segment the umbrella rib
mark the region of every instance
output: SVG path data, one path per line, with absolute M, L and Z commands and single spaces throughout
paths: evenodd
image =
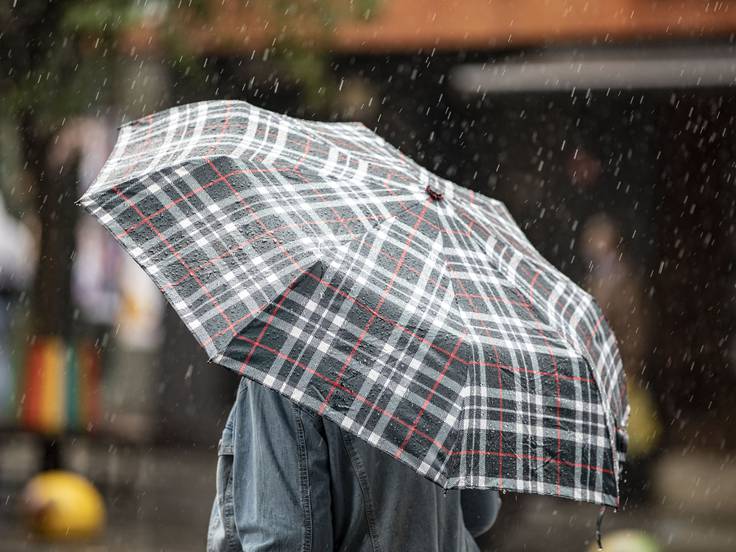
M 378 316 L 382 306 L 386 299 L 387 295 L 395 280 L 403 263 L 411 242 L 414 237 L 429 206 L 425 204 L 411 233 L 407 240 L 404 250 L 390 280 L 383 291 L 380 299 L 371 317 L 365 325 L 360 336 L 356 342 L 348 357 L 341 367 L 340 371 L 336 379 L 339 384 L 350 361 L 355 354 L 361 342 L 362 342 L 370 327 Z M 335 385 L 329 391 L 327 397 L 320 407 L 319 413 L 322 414 L 335 390 Z
M 507 281 L 517 289 L 522 289 L 521 283 L 528 284 L 527 282 L 520 282 L 516 279 L 511 280 L 497 267 L 492 265 L 486 250 L 486 244 L 480 236 L 468 224 L 461 216 L 456 219 L 467 229 L 469 239 L 476 244 L 480 259 L 486 259 L 489 261 L 488 266 L 496 273 L 500 275 Z M 531 301 L 531 296 L 524 302 L 519 302 L 518 305 L 528 310 L 531 308 L 536 315 L 535 319 L 539 319 L 546 324 L 549 328 L 554 330 L 555 335 L 568 347 L 580 357 L 586 357 L 586 355 L 577 349 L 577 346 L 569 341 L 563 334 L 559 332 L 555 325 L 543 315 Z M 534 281 L 541 273 L 540 269 L 532 278 Z M 558 271 L 552 267 L 556 272 Z

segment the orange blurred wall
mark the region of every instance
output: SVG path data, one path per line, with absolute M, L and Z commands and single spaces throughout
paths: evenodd
M 343 18 L 333 33 L 319 33 L 313 15 L 273 15 L 263 8 L 271 0 L 213 0 L 211 16 L 207 21 L 193 18 L 187 22 L 190 40 L 201 51 L 227 53 L 244 52 L 266 48 L 276 40 L 295 40 L 343 52 L 410 52 L 422 49 L 452 50 L 457 49 L 492 49 L 510 46 L 529 46 L 579 40 L 613 42 L 626 39 L 697 38 L 709 36 L 727 36 L 736 31 L 736 1 L 674 0 L 376 0 L 376 12 L 365 20 L 358 17 Z M 141 29 L 130 37 L 132 42 L 144 48 L 151 43 L 150 32 Z M 349 5 L 348 0 L 335 1 L 337 7 Z M 307 6 L 307 0 L 295 0 L 298 5 Z

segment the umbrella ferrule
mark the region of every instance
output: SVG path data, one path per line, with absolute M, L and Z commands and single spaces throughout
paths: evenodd
M 431 185 L 427 185 L 425 189 L 426 192 L 432 200 L 438 201 L 443 199 L 444 195 L 444 193 L 433 188 L 432 187 Z

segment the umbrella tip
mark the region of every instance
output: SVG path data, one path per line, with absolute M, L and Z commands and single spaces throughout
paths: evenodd
M 443 199 L 444 195 L 443 193 L 434 189 L 429 185 L 426 186 L 425 191 L 430 197 L 430 198 L 436 201 Z

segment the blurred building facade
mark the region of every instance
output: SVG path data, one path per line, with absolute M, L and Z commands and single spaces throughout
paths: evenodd
M 117 70 L 119 79 L 131 85 L 120 90 L 104 121 L 79 120 L 90 147 L 79 179 L 89 182 L 111 144 L 109 125 L 175 104 L 216 97 L 244 99 L 264 107 L 305 117 L 361 120 L 420 163 L 461 184 L 505 201 L 542 253 L 579 282 L 590 287 L 616 322 L 629 373 L 653 398 L 664 416 L 687 430 L 669 432 L 736 447 L 736 437 L 720 422 L 730 416 L 728 390 L 736 389 L 736 308 L 732 300 L 736 249 L 733 223 L 735 198 L 733 120 L 736 115 L 734 52 L 736 9 L 731 3 L 561 0 L 503 3 L 480 0 L 362 0 L 342 9 L 341 3 L 295 1 L 275 10 L 264 3 L 226 0 L 205 3 L 205 12 L 172 11 L 147 18 L 126 32 L 118 47 L 124 54 Z M 120 366 L 120 373 L 108 368 L 107 412 L 139 412 L 165 438 L 212 442 L 231 393 L 232 377 L 210 367 L 172 315 L 166 314 L 161 339 L 156 338 L 160 310 L 152 297 L 135 295 L 142 286 L 91 282 L 113 272 L 134 283 L 136 278 L 82 220 L 76 261 L 75 294 L 81 319 L 105 310 L 106 364 Z M 188 49 L 199 61 L 197 75 L 182 76 L 162 45 L 175 19 L 184 25 Z M 611 240 L 605 255 L 589 242 L 602 239 L 601 232 Z M 146 373 L 131 379 L 127 370 L 140 369 Z M 124 362 L 140 353 L 147 361 Z M 94 241 L 104 254 L 89 253 Z M 123 382 L 140 382 L 126 391 Z

